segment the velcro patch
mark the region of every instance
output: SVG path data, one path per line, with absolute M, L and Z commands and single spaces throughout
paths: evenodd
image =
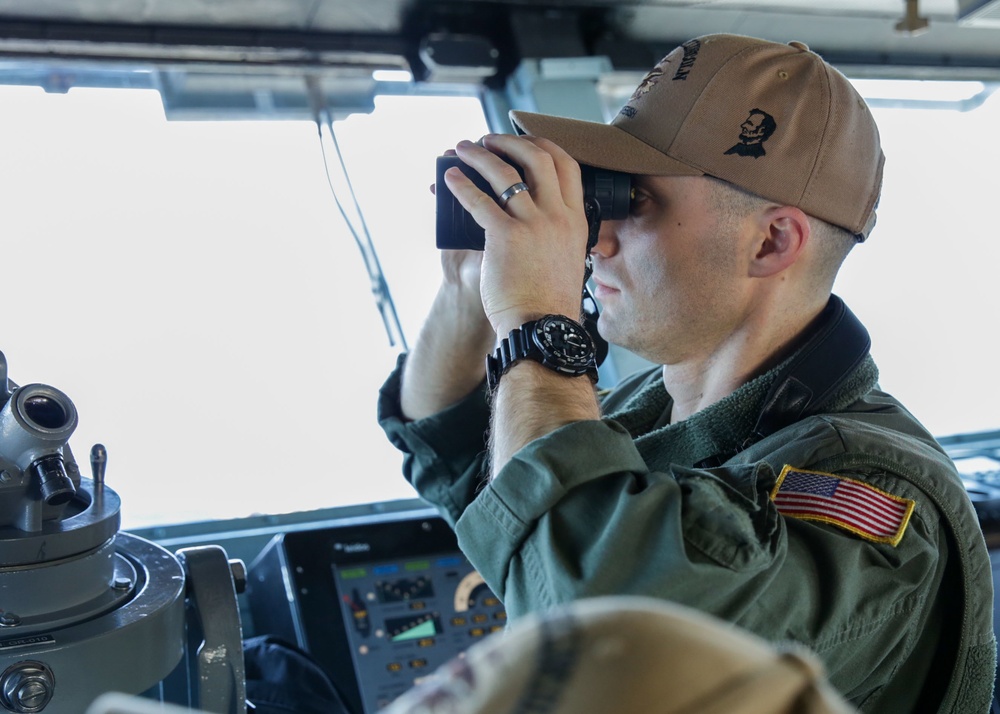
M 896 496 L 859 481 L 827 473 L 802 470 L 786 465 L 783 469 L 771 494 L 771 498 L 779 512 L 785 516 L 828 523 L 842 528 L 871 541 L 899 545 L 915 506 L 915 501 Z

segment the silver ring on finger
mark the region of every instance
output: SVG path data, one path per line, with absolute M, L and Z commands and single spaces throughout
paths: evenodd
M 527 184 L 523 182 L 517 182 L 508 188 L 499 195 L 500 207 L 505 207 L 507 203 L 511 198 L 519 193 L 530 190 Z

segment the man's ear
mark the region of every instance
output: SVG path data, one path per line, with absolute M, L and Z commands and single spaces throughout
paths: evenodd
M 791 266 L 799 259 L 810 236 L 810 223 L 806 214 L 798 208 L 790 206 L 772 206 L 761 212 L 758 217 L 758 238 L 754 248 L 756 252 L 751 258 L 750 271 L 751 277 L 769 277 L 777 274 Z

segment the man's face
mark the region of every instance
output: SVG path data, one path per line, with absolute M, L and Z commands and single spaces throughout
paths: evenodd
M 702 177 L 635 177 L 636 196 L 628 219 L 604 222 L 594 254 L 595 297 L 601 303 L 600 332 L 608 340 L 659 364 L 673 364 L 710 351 L 741 317 L 747 264 L 739 258 L 747 252 L 748 240 L 742 240 L 738 230 L 720 221 L 710 180 Z

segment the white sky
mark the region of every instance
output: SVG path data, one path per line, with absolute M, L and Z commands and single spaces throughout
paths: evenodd
M 67 393 L 80 411 L 80 425 L 70 443 L 85 470 L 91 444 L 103 442 L 109 450 L 108 482 L 123 498 L 123 527 L 300 510 L 414 496 L 400 474 L 400 458 L 375 423 L 375 397 L 399 350 L 389 346 L 357 248 L 342 224 L 324 178 L 315 125 L 304 122 L 166 122 L 157 93 L 119 90 L 76 90 L 52 96 L 34 88 L 0 87 L 0 262 L 7 307 L 0 315 L 0 345 L 15 383 L 45 382 Z M 836 289 L 870 329 L 884 388 L 897 394 L 936 435 L 1000 428 L 1000 379 L 996 371 L 999 238 L 995 220 L 1000 92 L 974 113 L 877 110 L 888 160 L 879 222 L 869 242 L 854 251 Z M 382 97 L 374 114 L 338 124 L 338 137 L 411 344 L 437 284 L 438 256 L 433 244 L 433 158 L 462 138 L 478 138 L 487 128 L 474 99 Z
M 156 93 L 74 89 L 66 95 L 46 95 L 35 89 L 0 86 L 0 178 L 3 284 L 9 303 L 0 317 L 0 349 L 6 356 L 11 379 L 21 385 L 42 381 L 64 391 L 76 403 L 81 422 L 70 444 L 85 471 L 91 445 L 100 441 L 109 449 L 108 484 L 122 495 L 125 528 L 185 519 L 219 518 L 414 497 L 400 474 L 401 460 L 375 423 L 375 395 L 400 350 L 389 345 L 357 247 L 345 229 L 324 177 L 315 125 L 307 122 L 166 122 Z M 433 239 L 433 157 L 465 136 L 486 132 L 481 110 L 475 99 L 451 100 L 446 110 L 436 101 L 412 97 L 381 99 L 377 112 L 338 125 L 338 137 L 411 342 L 437 284 L 438 256 Z
M 835 288 L 869 329 L 873 342 L 872 353 L 880 367 L 882 388 L 896 395 L 936 436 L 1000 429 L 1000 374 L 997 355 L 1000 350 L 1000 231 L 996 219 L 998 197 L 995 173 L 1000 165 L 1000 143 L 995 139 L 1000 122 L 1000 90 L 977 110 L 963 113 L 937 110 L 875 109 L 887 160 L 878 222 L 868 242 L 856 248 L 846 262 Z

